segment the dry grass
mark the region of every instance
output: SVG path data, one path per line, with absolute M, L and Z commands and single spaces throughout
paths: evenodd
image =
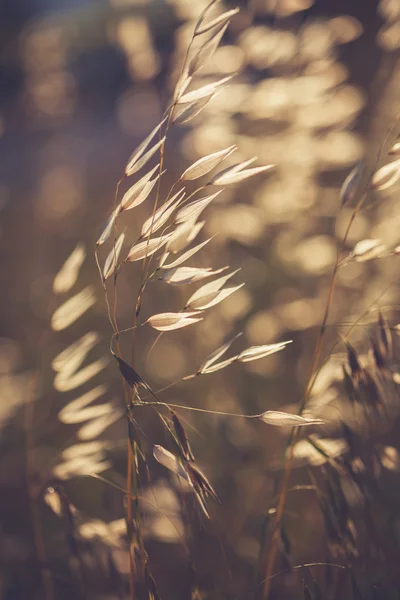
M 264 9 L 256 1 L 246 14 L 213 0 L 179 38 L 171 100 L 157 124 L 133 152 L 118 183 L 107 220 L 94 246 L 99 282 L 83 276 L 93 257 L 80 242 L 54 278 L 51 330 L 41 343 L 47 349 L 49 336 L 59 341 L 51 359 L 53 394 L 66 399 L 56 408 L 61 454 L 40 456 L 40 406 L 36 374 L 26 392 L 25 411 L 27 484 L 36 556 L 45 600 L 57 599 L 64 580 L 75 597 L 147 599 L 275 598 L 336 599 L 396 598 L 400 583 L 397 572 L 399 499 L 396 491 L 400 462 L 396 431 L 398 397 L 396 261 L 399 253 L 395 194 L 400 178 L 398 118 L 380 136 L 377 152 L 364 151 L 360 139 L 348 128 L 366 101 L 347 81 L 343 67 L 335 58 L 338 46 L 362 34 L 355 21 L 347 17 L 297 26 L 288 18 L 308 7 L 304 3 L 287 2 L 267 7 L 276 23 L 250 26 L 249 15 L 258 18 Z M 397 19 L 388 2 L 380 3 L 385 22 L 377 40 L 387 49 L 394 43 Z M 183 126 L 187 163 L 175 177 L 174 142 L 178 126 Z M 346 175 L 337 195 L 329 181 L 334 170 Z M 102 304 L 110 325 L 107 340 L 99 334 Z M 54 516 L 44 510 L 46 503 L 57 516 L 52 534 L 47 524 Z M 139 62 L 131 65 L 144 78 Z M 120 44 L 128 43 L 121 30 Z

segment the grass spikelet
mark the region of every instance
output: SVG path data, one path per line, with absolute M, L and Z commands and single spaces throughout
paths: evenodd
M 151 149 L 145 154 L 146 151 L 152 141 L 156 135 L 160 130 L 166 121 L 167 117 L 165 117 L 152 131 L 146 138 L 138 147 L 132 154 L 127 164 L 125 171 L 126 176 L 130 176 L 142 168 L 150 158 L 154 155 L 157 150 L 161 145 L 161 140 Z M 165 138 L 162 140 L 165 141 Z
M 166 234 L 166 235 L 139 242 L 133 245 L 130 250 L 126 259 L 129 262 L 133 262 L 137 261 L 142 260 L 152 255 L 164 246 L 167 242 L 171 234 Z
M 194 180 L 199 178 L 205 175 L 215 168 L 237 149 L 236 145 L 229 146 L 230 147 L 201 158 L 192 165 L 185 170 L 181 177 L 182 181 L 190 180 Z
M 148 324 L 153 328 L 159 331 L 164 332 L 179 329 L 198 322 L 202 320 L 198 312 L 194 311 L 195 312 L 177 313 L 160 313 L 149 318 L 146 322 Z

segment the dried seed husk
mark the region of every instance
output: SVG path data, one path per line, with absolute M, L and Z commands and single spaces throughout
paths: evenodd
M 306 426 L 319 425 L 324 424 L 324 420 L 317 418 L 306 418 L 299 415 L 287 413 L 280 411 L 267 411 L 258 417 L 261 420 L 265 423 L 273 426 L 284 427 L 301 427 Z
M 221 272 L 229 267 L 227 267 L 213 271 L 210 267 L 206 268 L 186 267 L 178 267 L 178 268 L 165 271 L 159 279 L 170 285 L 177 286 L 193 283 L 212 276 Z
M 189 481 L 189 478 L 186 472 L 178 458 L 173 454 L 160 445 L 155 445 L 153 448 L 153 455 L 156 460 L 162 465 L 174 473 L 178 475 L 187 481 Z
M 176 223 L 180 224 L 192 219 L 196 220 L 205 209 L 223 190 L 218 190 L 218 191 L 208 196 L 200 198 L 195 200 L 183 207 L 179 210 L 176 216 Z
M 220 87 L 233 78 L 235 74 L 227 76 L 220 80 L 212 83 L 207 84 L 195 90 L 186 93 L 177 100 L 177 104 L 182 104 L 194 102 L 210 96 Z
M 198 302 L 203 303 L 204 300 L 207 300 L 210 294 L 214 294 L 220 290 L 225 284 L 225 283 L 241 270 L 239 269 L 234 271 L 203 285 L 191 296 L 187 302 L 186 306 L 195 308 Z
M 245 285 L 244 283 L 235 286 L 227 288 L 208 294 L 208 296 L 191 303 L 191 308 L 195 308 L 197 310 L 205 310 L 214 306 L 218 304 L 224 300 L 237 291 Z
M 238 171 L 233 172 L 229 169 L 223 173 L 218 174 L 210 181 L 210 185 L 220 185 L 222 186 L 235 184 L 243 181 L 251 177 L 269 170 L 276 166 L 271 164 Z
M 208 372 L 209 367 L 211 367 L 220 357 L 224 355 L 231 346 L 242 334 L 240 331 L 239 333 L 219 347 L 207 357 L 198 370 L 199 373 L 204 373 Z
M 167 244 L 166 251 L 175 254 L 179 253 L 195 239 L 205 224 L 205 220 L 196 224 L 193 218 L 191 221 L 188 221 L 179 225 L 172 234 Z
M 237 149 L 237 147 L 234 143 L 234 145 L 201 158 L 198 160 L 185 170 L 181 177 L 181 180 L 195 180 L 205 175 L 215 168 Z
M 159 331 L 171 331 L 177 329 L 179 329 L 198 322 L 202 320 L 202 317 L 198 317 L 199 313 L 195 311 L 196 312 L 176 313 L 169 312 L 167 313 L 160 313 L 149 318 L 145 323 L 150 325 L 153 328 Z
M 273 344 L 267 345 L 263 345 L 250 347 L 240 353 L 237 360 L 240 362 L 248 362 L 266 357 L 282 350 L 286 347 L 287 344 L 292 343 L 292 339 L 284 342 Z
M 234 174 L 242 171 L 247 167 L 255 162 L 258 158 L 256 155 L 251 158 L 236 164 L 230 166 L 224 169 L 215 175 L 213 179 L 211 180 L 209 184 L 212 185 L 214 180 L 219 177 L 224 176 L 227 174 Z
M 119 206 L 113 210 L 113 211 L 107 220 L 96 242 L 96 245 L 99 246 L 103 244 L 110 236 L 113 230 L 115 223 L 115 221 L 119 213 Z
M 379 258 L 386 255 L 388 251 L 387 246 L 378 239 L 366 239 L 357 243 L 353 250 L 352 255 L 357 262 L 365 262 L 374 259 Z
M 139 205 L 146 200 L 159 177 L 155 178 L 151 186 L 151 178 L 160 167 L 157 165 L 152 169 L 138 181 L 128 189 L 128 190 L 124 195 L 119 205 L 119 211 L 129 210 Z
M 188 122 L 197 116 L 205 107 L 209 103 L 212 98 L 216 96 L 215 91 L 214 93 L 202 99 L 202 100 L 190 102 L 186 104 L 175 107 L 174 111 L 173 120 L 172 119 L 173 124 L 184 124 Z
M 159 207 L 157 211 L 146 220 L 142 227 L 141 233 L 141 237 L 144 237 L 150 233 L 154 233 L 160 229 L 169 219 L 174 212 L 182 201 L 185 195 L 185 190 L 183 189 L 178 192 L 160 207 Z
M 220 370 L 228 366 L 234 362 L 237 361 L 238 355 L 235 356 L 220 362 L 212 365 L 201 371 L 201 374 L 210 374 Z
M 122 233 L 117 240 L 114 247 L 110 251 L 105 262 L 103 270 L 103 281 L 106 281 L 115 271 L 123 243 L 126 235 Z
M 152 140 L 157 133 L 161 128 L 167 119 L 166 115 L 162 120 L 152 131 L 145 139 L 137 148 L 132 154 L 127 164 L 125 172 L 126 176 L 129 176 L 139 170 L 155 152 L 154 147 L 145 155 L 145 153 Z M 144 158 L 147 156 L 149 157 L 144 161 Z M 159 141 L 157 146 L 161 145 Z M 163 139 L 165 142 L 165 137 Z M 149 152 L 151 153 L 149 156 Z
M 213 56 L 219 45 L 227 28 L 229 23 L 227 22 L 214 32 L 210 38 L 206 41 L 202 45 L 190 61 L 188 68 L 188 72 L 190 76 L 191 76 L 202 68 L 207 62 Z
M 176 259 L 176 260 L 169 264 L 165 264 L 160 265 L 160 268 L 165 269 L 170 269 L 175 268 L 179 266 L 185 262 L 204 247 L 207 244 L 211 241 L 212 237 L 211 237 L 196 246 L 188 250 L 182 255 Z
M 166 136 L 164 136 L 149 150 L 138 160 L 126 174 L 128 176 L 130 176 L 138 171 L 144 167 L 147 163 L 157 152 L 165 143 L 166 139 Z
M 229 23 L 232 17 L 238 13 L 240 9 L 238 7 L 227 11 L 217 17 L 208 23 L 204 23 L 204 17 L 196 26 L 194 34 L 196 36 L 200 35 L 209 31 L 215 27 L 224 25 L 225 23 Z
M 150 239 L 145 240 L 137 243 L 132 246 L 126 259 L 128 262 L 132 262 L 142 260 L 158 251 L 162 246 L 166 244 L 171 234 L 167 234 L 162 236 Z

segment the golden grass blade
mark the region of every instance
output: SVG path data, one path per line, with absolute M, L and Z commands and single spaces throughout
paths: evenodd
M 71 289 L 76 282 L 82 265 L 86 256 L 86 251 L 83 244 L 79 243 L 64 263 L 54 280 L 53 285 L 53 292 L 56 294 L 60 294 L 65 293 Z
M 144 167 L 147 163 L 157 152 L 166 141 L 166 136 L 164 136 L 134 164 L 130 168 L 130 169 L 126 171 L 126 176 L 130 176 L 132 175 Z
M 89 286 L 68 300 L 55 311 L 51 319 L 51 326 L 54 331 L 60 331 L 68 327 L 81 317 L 85 312 L 95 304 L 96 300 L 94 290 L 92 286 Z

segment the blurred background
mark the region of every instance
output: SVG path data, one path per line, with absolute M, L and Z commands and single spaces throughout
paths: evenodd
M 207 3 L 200 0 L 3 0 L 0 4 L 0 175 L 1 313 L 0 370 L 1 374 L 0 435 L 0 598 L 125 598 L 127 565 L 123 492 L 112 484 L 83 475 L 97 472 L 120 489 L 125 487 L 127 433 L 120 380 L 115 364 L 108 361 L 110 326 L 94 258 L 95 241 L 113 206 L 115 189 L 131 153 L 159 121 L 170 100 L 196 19 Z M 171 128 L 166 147 L 166 190 L 197 158 L 237 143 L 239 161 L 258 155 L 258 164 L 276 164 L 274 171 L 224 192 L 206 213 L 205 237 L 218 233 L 195 266 L 241 268 L 235 279 L 247 285 L 211 311 L 200 325 L 163 335 L 147 357 L 156 333 L 142 329 L 138 335 L 136 369 L 155 390 L 196 372 L 203 360 L 230 336 L 243 332 L 232 353 L 254 345 L 294 340 L 282 353 L 178 384 L 163 394 L 164 401 L 221 411 L 258 414 L 266 410 L 296 411 L 307 383 L 319 327 L 323 316 L 337 247 L 353 211 L 350 205 L 340 209 L 339 191 L 344 179 L 360 159 L 374 166 L 387 130 L 399 111 L 400 6 L 396 0 L 224 0 L 220 11 L 240 6 L 215 55 L 202 71 L 202 78 L 239 74 L 186 126 Z M 198 462 L 218 494 L 220 505 L 210 503 L 211 524 L 200 517 L 188 493 L 152 456 L 152 444 L 170 446 L 155 414 L 149 410 L 139 417 L 149 469 L 143 469 L 143 534 L 153 573 L 162 599 L 250 598 L 262 574 L 261 544 L 290 432 L 247 420 L 181 412 Z M 342 345 L 329 352 L 355 321 L 350 341 L 364 356 L 380 309 L 393 327 L 397 322 L 396 256 L 368 262 L 355 261 L 340 270 L 322 355 L 326 363 L 313 390 L 312 403 L 332 421 L 327 433 L 334 452 L 342 453 L 345 443 L 336 423 L 344 410 L 340 381 L 345 353 Z M 385 473 L 379 476 L 379 494 L 389 498 L 391 539 L 387 553 L 367 556 L 377 568 L 372 572 L 360 548 L 352 555 L 368 585 L 386 579 L 383 557 L 393 589 L 400 588 L 395 566 L 399 543 L 397 413 L 379 432 Z M 332 558 L 314 494 L 305 488 L 290 496 L 284 522 L 288 539 L 275 568 Z M 347 240 L 347 254 L 362 239 L 382 240 L 389 250 L 399 245 L 400 216 L 395 188 L 371 193 Z M 93 332 L 93 355 L 83 357 L 74 371 L 93 363 L 96 367 L 68 385 L 55 379 L 55 357 L 88 332 Z M 93 395 L 94 407 L 102 391 L 113 404 L 113 415 L 96 421 L 58 418 L 61 410 L 96 387 L 107 386 Z M 131 326 L 141 268 L 129 263 L 119 279 L 118 312 L 121 328 Z M 150 285 L 144 298 L 143 319 L 157 312 L 178 310 L 189 295 L 158 282 Z M 84 289 L 82 316 L 68 327 L 50 327 L 52 315 L 61 304 Z M 299 574 L 274 579 L 271 598 L 304 598 Z M 64 294 L 54 293 L 54 278 L 76 247 L 77 277 Z M 151 209 L 143 204 L 127 222 L 129 243 L 135 240 Z M 310 484 L 308 447 L 293 474 L 294 483 Z M 57 515 L 63 493 L 76 512 L 75 524 Z M 357 523 L 357 496 L 348 489 L 347 499 Z M 131 347 L 129 335 L 122 343 L 127 358 Z M 340 597 L 353 597 L 345 586 Z M 337 562 L 349 559 L 338 551 Z

